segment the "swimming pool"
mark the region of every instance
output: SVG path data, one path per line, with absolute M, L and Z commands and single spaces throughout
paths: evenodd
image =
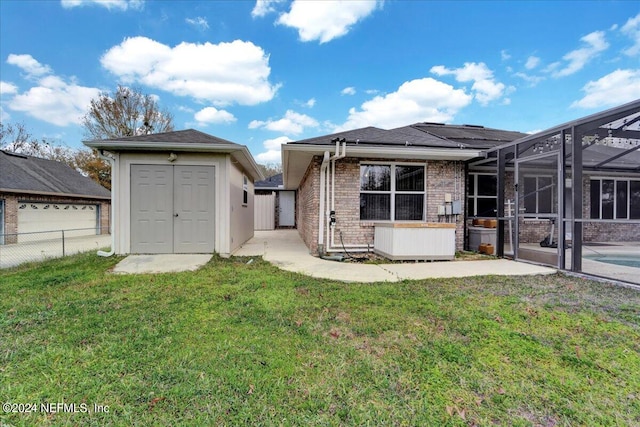
M 605 263 L 629 267 L 640 268 L 640 255 L 630 254 L 611 254 L 607 255 L 601 254 L 595 255 L 588 255 L 583 258 Z

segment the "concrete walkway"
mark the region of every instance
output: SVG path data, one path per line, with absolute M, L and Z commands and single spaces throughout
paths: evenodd
M 318 278 L 323 278 L 347 282 L 360 282 L 364 283 L 380 281 L 396 282 L 407 279 L 416 279 L 477 276 L 482 275 L 527 275 L 556 273 L 556 269 L 503 259 L 471 261 L 448 261 L 425 263 L 368 264 L 328 261 L 310 255 L 297 230 L 276 230 L 274 231 L 256 231 L 255 236 L 232 255 L 237 256 L 260 256 L 282 269 Z

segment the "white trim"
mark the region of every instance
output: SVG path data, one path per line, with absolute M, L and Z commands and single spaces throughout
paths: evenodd
M 385 162 L 375 161 L 371 162 L 364 160 L 358 163 L 358 180 L 360 180 L 360 173 L 362 166 L 371 165 L 390 166 L 390 191 L 361 190 L 361 183 L 359 183 L 359 196 L 362 194 L 390 194 L 390 215 L 388 220 L 370 219 L 364 219 L 360 218 L 360 213 L 358 213 L 360 223 L 372 221 L 385 223 L 414 222 L 421 222 L 425 221 L 427 214 L 427 163 L 409 162 Z M 422 219 L 414 220 L 395 220 L 395 194 L 406 195 L 423 195 L 423 206 Z M 396 190 L 396 178 L 395 170 L 396 166 L 414 166 L 423 168 L 423 191 L 400 191 Z
M 614 182 L 613 195 L 613 215 L 612 220 L 629 220 L 631 221 L 638 218 L 630 218 L 631 214 L 631 200 L 630 193 L 631 181 L 640 182 L 640 177 L 627 177 L 599 176 L 592 176 L 588 178 L 589 192 L 589 217 L 591 217 L 591 207 L 593 195 L 590 190 L 591 188 L 591 181 L 599 181 L 598 200 L 599 207 L 598 218 L 589 218 L 592 219 L 603 219 L 602 189 L 603 181 L 606 180 Z M 617 195 L 618 183 L 620 181 L 627 183 L 626 194 L 626 218 L 618 218 L 617 215 L 618 199 Z
M 479 175 L 496 177 L 496 181 L 497 179 L 497 173 L 485 172 L 469 171 L 467 174 L 467 181 L 469 176 L 475 175 L 473 188 L 467 187 L 467 214 L 469 207 L 469 202 L 471 201 L 473 208 L 473 215 L 468 215 L 471 217 L 478 217 L 478 208 L 477 203 L 478 199 L 491 199 L 495 200 L 497 209 L 497 192 L 494 196 L 486 195 L 479 195 L 477 191 L 478 189 L 478 181 L 477 176 Z M 496 191 L 498 191 L 497 186 L 497 181 L 496 183 Z

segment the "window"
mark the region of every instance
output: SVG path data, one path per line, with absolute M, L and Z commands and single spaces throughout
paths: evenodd
M 247 175 L 243 175 L 243 205 L 246 206 L 248 205 L 248 180 L 246 176 Z
M 408 220 L 420 221 L 424 219 L 425 182 L 425 170 L 424 166 L 393 164 L 389 165 L 377 164 L 361 164 L 360 169 L 360 220 L 394 220 L 401 221 Z
M 495 217 L 497 206 L 497 176 L 492 174 L 470 173 L 468 176 L 468 185 L 467 214 L 471 217 Z
M 533 177 L 524 177 L 524 189 L 523 202 L 526 214 L 535 213 L 554 213 L 553 205 L 554 187 L 552 176 L 535 176 Z
M 590 180 L 590 217 L 593 219 L 640 219 L 640 180 L 599 178 Z

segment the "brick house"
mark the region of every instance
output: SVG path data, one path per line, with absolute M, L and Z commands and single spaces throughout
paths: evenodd
M 486 128 L 481 126 L 420 123 L 389 130 L 369 127 L 283 144 L 284 189 L 297 190 L 296 216 L 299 233 L 312 254 L 351 251 L 370 251 L 375 248 L 376 228 L 393 227 L 411 227 L 402 244 L 409 245 L 420 237 L 416 229 L 426 223 L 455 226 L 455 250 L 478 249 L 471 242 L 476 231 L 471 221 L 481 218 L 497 218 L 499 200 L 512 207 L 511 217 L 515 212 L 515 197 L 519 197 L 518 224 L 510 223 L 509 232 L 502 233 L 505 244 L 513 243 L 517 231 L 519 244 L 537 245 L 553 233 L 553 242 L 559 242 L 559 228 L 556 224 L 560 214 L 558 207 L 564 199 L 565 218 L 571 218 L 574 191 L 582 195 L 579 218 L 584 218 L 581 239 L 585 242 L 640 242 L 640 140 L 628 137 L 639 120 L 640 112 L 626 118 L 617 131 L 603 118 L 593 130 L 595 136 L 582 136 L 583 157 L 580 190 L 573 188 L 569 174 L 563 186 L 558 177 L 558 157 L 553 155 L 561 145 L 553 127 L 548 133 L 552 136 L 545 139 L 517 132 Z M 519 181 L 515 183 L 516 167 L 513 158 L 507 162 L 501 177 L 498 172 L 496 153 L 518 146 L 520 161 Z M 616 139 L 598 137 L 598 133 L 624 137 Z M 633 111 L 636 103 L 620 109 Z M 497 233 L 492 233 L 490 241 L 496 243 Z M 571 233 L 567 229 L 566 240 L 571 241 Z M 529 139 L 537 143 L 518 144 Z M 578 121 L 589 123 L 589 117 Z M 572 142 L 568 136 L 565 145 Z
M 375 227 L 399 227 L 417 228 L 421 226 L 454 228 L 455 250 L 462 250 L 465 246 L 465 219 L 468 208 L 467 203 L 468 161 L 483 157 L 486 150 L 525 136 L 521 133 L 468 125 L 448 125 L 432 123 L 418 123 L 390 130 L 369 127 L 283 144 L 284 187 L 298 192 L 296 214 L 299 233 L 312 254 L 348 251 L 370 251 L 374 246 Z M 413 234 L 419 230 L 408 230 Z
M 105 234 L 109 234 L 110 192 L 89 178 L 59 162 L 0 150 L 0 244 L 7 244 L 51 238 L 46 232 L 52 231 L 68 230 L 70 236 Z

